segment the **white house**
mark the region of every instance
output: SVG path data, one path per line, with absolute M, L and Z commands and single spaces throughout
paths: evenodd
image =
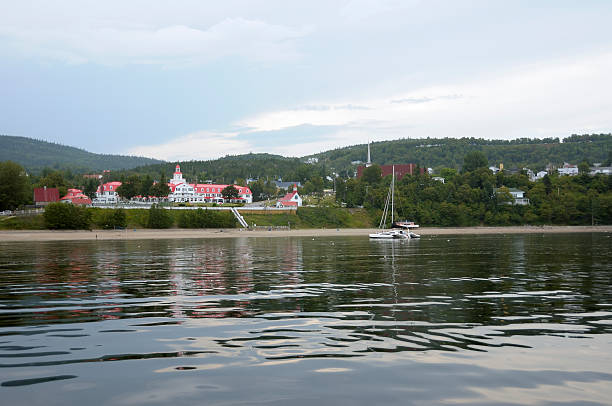
M 560 176 L 561 175 L 566 175 L 573 176 L 578 175 L 578 169 L 577 165 L 573 165 L 566 162 L 567 163 L 564 163 L 563 167 L 557 169 Z
M 113 204 L 117 204 L 119 197 L 116 191 L 118 187 L 122 185 L 122 182 L 115 181 L 106 183 L 99 186 L 96 192 L 96 197 L 92 203 Z
M 506 202 L 506 204 L 521 205 L 528 205 L 530 204 L 529 199 L 524 197 L 524 191 L 514 188 L 507 188 L 509 193 L 512 195 L 513 201 L 511 202 Z M 501 188 L 494 188 L 493 190 L 495 194 L 499 193 L 501 190 Z
M 297 186 L 295 183 L 293 186 L 293 191 L 278 199 L 277 204 L 276 202 L 276 207 L 302 207 L 302 199 L 299 195 L 297 191 Z
M 600 174 L 611 175 L 612 173 L 612 167 L 604 167 L 600 165 L 602 164 L 595 163 L 593 167 L 590 168 L 590 174 L 593 175 Z

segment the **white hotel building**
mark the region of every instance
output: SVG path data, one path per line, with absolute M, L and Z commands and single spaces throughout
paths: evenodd
M 171 191 L 167 198 L 171 202 L 181 202 L 204 203 L 208 202 L 221 203 L 225 202 L 221 191 L 230 185 L 212 184 L 189 184 L 183 178 L 179 165 L 177 164 L 174 174 L 168 185 Z M 238 199 L 232 199 L 232 202 L 252 203 L 252 191 L 247 187 L 237 185 L 233 185 L 238 191 Z

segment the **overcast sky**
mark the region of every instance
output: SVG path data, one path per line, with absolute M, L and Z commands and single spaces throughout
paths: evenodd
M 134 154 L 170 160 L 212 159 L 234 153 L 267 152 L 298 157 L 342 146 L 400 138 L 447 137 L 518 138 L 564 137 L 574 133 L 611 132 L 612 123 L 612 1 L 514 0 L 461 1 L 416 0 L 198 1 L 98 1 L 0 1 L 0 134 L 38 138 L 102 153 Z

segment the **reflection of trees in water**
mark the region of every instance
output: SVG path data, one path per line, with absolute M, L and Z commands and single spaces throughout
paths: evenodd
M 260 238 L 117 241 L 71 243 L 32 243 L 27 251 L 21 246 L 0 254 L 3 263 L 12 264 L 0 283 L 4 299 L 28 307 L 33 300 L 47 310 L 3 316 L 6 323 L 25 322 L 37 318 L 62 322 L 95 320 L 118 317 L 243 317 L 279 313 L 360 311 L 375 320 L 403 322 L 505 324 L 504 316 L 552 315 L 551 321 L 566 322 L 561 310 L 576 312 L 598 309 L 596 304 L 610 302 L 608 259 L 609 251 L 601 237 L 586 235 L 535 235 L 464 236 L 429 237 L 419 241 L 370 241 L 364 238 Z M 57 299 L 79 299 L 78 307 L 72 302 L 57 303 Z M 534 291 L 553 292 L 548 294 L 528 294 Z

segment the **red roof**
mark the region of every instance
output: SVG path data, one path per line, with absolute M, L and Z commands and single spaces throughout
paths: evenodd
M 279 199 L 277 200 L 284 203 L 285 202 L 289 202 L 297 193 L 297 191 L 293 191 L 291 192 L 286 194 L 286 195 Z
M 86 196 L 84 197 L 78 197 L 70 198 L 71 203 L 75 205 L 88 205 L 92 203 L 91 199 Z
M 49 188 L 43 187 L 45 188 L 34 188 L 34 199 L 35 203 L 51 202 L 55 202 L 59 201 L 59 190 L 56 188 Z
M 221 193 L 223 189 L 230 185 L 224 184 L 188 184 L 194 188 L 194 192 L 198 194 L 207 193 Z M 232 185 L 237 189 L 239 194 L 252 194 L 251 190 L 247 187 L 236 185 Z M 168 185 L 173 193 L 177 185 L 169 183 Z
M 83 193 L 80 189 L 68 189 L 68 191 L 67 195 L 61 198 L 62 201 L 67 200 L 73 203 L 74 204 L 90 204 L 92 203 L 90 198 L 84 194 Z
M 107 191 L 116 191 L 117 188 L 122 185 L 122 182 L 116 181 L 112 182 L 109 182 L 102 185 L 98 187 L 98 193 L 104 192 Z

